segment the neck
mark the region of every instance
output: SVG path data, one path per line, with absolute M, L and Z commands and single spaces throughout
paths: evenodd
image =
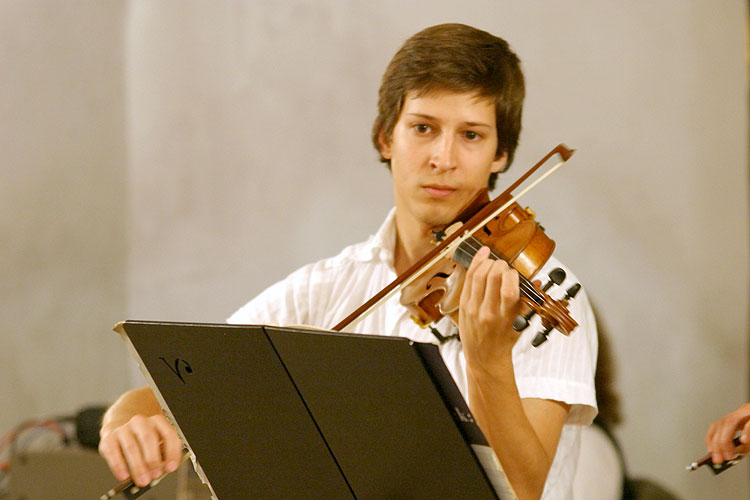
M 396 243 L 394 253 L 394 265 L 396 273 L 399 275 L 405 271 L 418 260 L 426 254 L 432 249 L 432 235 L 431 228 L 418 223 L 410 223 L 399 218 L 397 213 L 396 220 Z

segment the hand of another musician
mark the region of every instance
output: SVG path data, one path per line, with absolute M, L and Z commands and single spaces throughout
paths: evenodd
M 475 255 L 467 272 L 462 290 L 459 317 L 459 330 L 467 360 L 475 366 L 488 371 L 501 360 L 510 361 L 511 351 L 519 335 L 511 326 L 520 309 L 518 273 L 501 260 L 489 260 L 489 248 L 483 247 Z
M 747 403 L 720 419 L 711 424 L 704 438 L 708 451 L 712 456 L 712 463 L 717 464 L 733 459 L 739 453 L 750 453 L 750 403 Z M 739 439 L 741 444 L 737 447 L 733 444 L 733 440 L 737 432 L 741 432 Z
M 166 473 L 176 470 L 181 458 L 182 442 L 174 429 L 162 413 L 148 416 L 134 415 L 127 423 L 110 429 L 102 428 L 99 453 L 105 459 L 114 475 L 122 482 L 130 477 L 137 486 L 145 486 Z

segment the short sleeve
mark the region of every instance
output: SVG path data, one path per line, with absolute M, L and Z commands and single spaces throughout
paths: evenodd
M 572 405 L 566 424 L 589 425 L 597 414 L 597 408 L 594 381 L 598 345 L 595 319 L 585 290 L 581 288 L 568 306 L 569 312 L 579 325 L 567 336 L 555 330 L 550 333 L 547 341 L 537 347 L 532 347 L 532 340 L 543 328 L 538 317 L 533 318 L 529 326 L 525 329 L 514 347 L 513 360 L 517 387 L 522 398 L 536 398 L 556 400 Z M 565 294 L 565 289 L 578 281 L 569 270 L 565 269 L 567 278 L 556 292 L 549 292 L 553 299 Z M 563 266 L 558 262 L 550 259 L 545 268 Z

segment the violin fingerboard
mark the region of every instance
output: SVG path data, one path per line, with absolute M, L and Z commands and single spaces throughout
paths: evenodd
M 463 267 L 468 269 L 470 265 L 476 251 L 470 244 L 465 241 L 458 245 L 458 247 L 452 257 L 453 260 Z

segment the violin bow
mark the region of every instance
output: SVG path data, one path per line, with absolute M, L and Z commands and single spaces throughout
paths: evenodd
M 167 472 L 156 479 L 151 481 L 148 485 L 140 487 L 136 485 L 132 478 L 130 478 L 121 482 L 105 493 L 100 496 L 100 500 L 109 500 L 121 494 L 128 500 L 134 500 L 142 495 L 158 484 L 164 477 L 171 473 Z M 192 456 L 192 452 L 188 452 L 187 450 L 183 450 L 183 453 L 177 467 L 185 462 L 188 458 Z
M 502 204 L 499 208 L 494 208 L 492 201 L 466 222 L 459 231 L 455 231 L 392 282 L 331 329 L 335 331 L 349 331 L 363 320 L 385 301 L 402 288 L 407 286 L 438 261 L 444 258 L 466 239 L 472 236 L 474 232 L 488 223 L 496 216 L 527 193 L 559 168 L 571 157 L 575 150 L 559 144 L 500 194 L 496 199 L 502 199 L 507 196 L 553 156 L 558 153 L 562 159 L 528 186 Z

